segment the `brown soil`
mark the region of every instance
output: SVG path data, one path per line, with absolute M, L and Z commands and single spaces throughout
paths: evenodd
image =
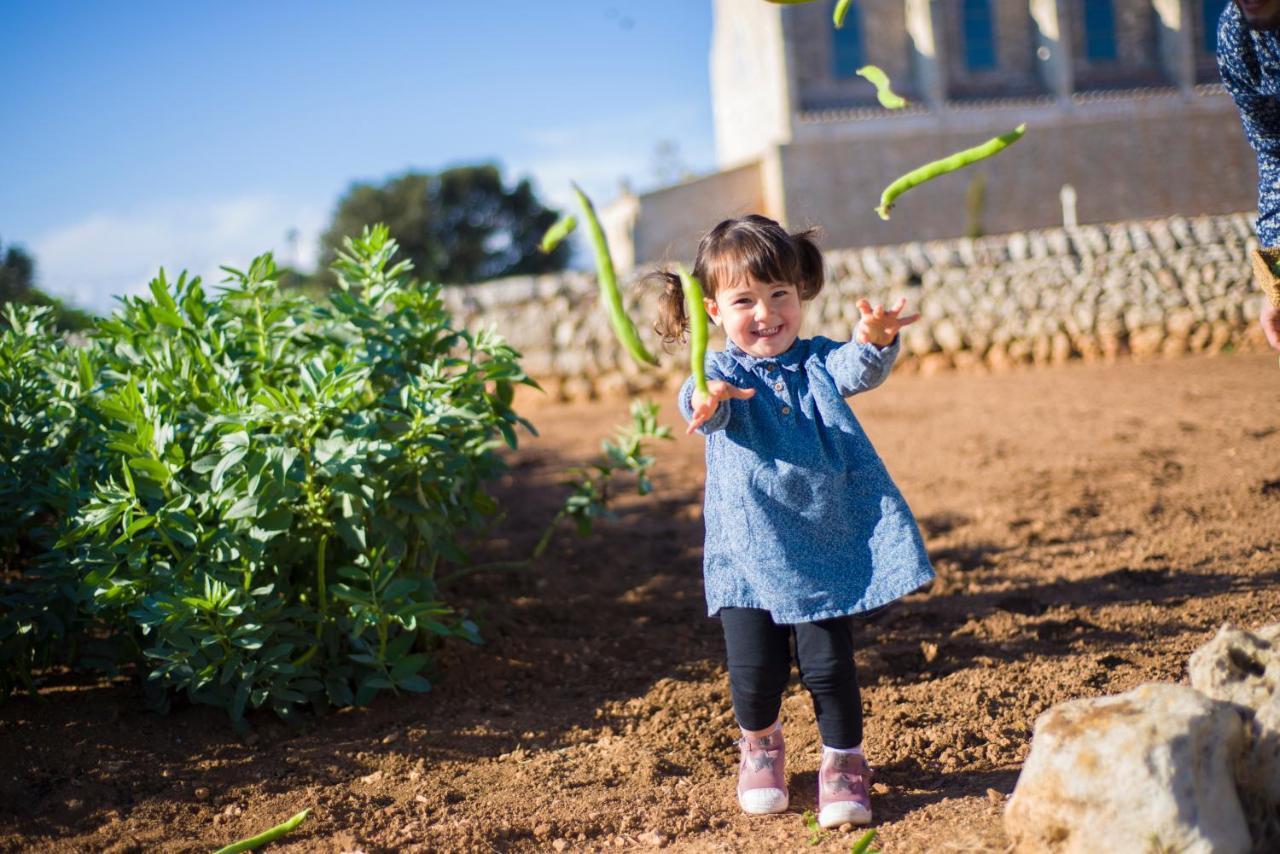
M 811 848 L 801 813 L 813 807 L 818 742 L 809 700 L 795 683 L 785 702 L 793 806 L 787 815 L 749 819 L 734 802 L 735 736 L 717 622 L 705 618 L 700 579 L 702 440 L 684 435 L 661 448 L 654 496 L 622 500 L 618 518 L 583 540 L 565 531 L 536 572 L 471 576 L 451 593 L 480 621 L 487 643 L 446 648 L 436 689 L 423 697 L 390 698 L 291 728 L 264 714 L 246 743 L 216 711 L 189 707 L 162 718 L 148 714 L 128 681 L 51 675 L 43 704 L 21 697 L 0 710 L 0 850 L 207 850 L 267 828 L 305 806 L 313 816 L 279 848 L 288 851 L 504 851 L 621 849 L 847 851 L 857 832 L 827 834 Z M 865 699 L 868 754 L 877 771 L 873 809 L 885 852 L 1001 850 L 1001 807 L 1015 783 L 1037 713 L 1064 699 L 1120 692 L 1150 680 L 1182 680 L 1187 656 L 1225 621 L 1252 627 L 1280 619 L 1280 375 L 1273 354 L 1082 366 L 996 375 L 900 376 L 852 403 L 922 524 L 939 576 L 936 583 L 861 624 L 858 660 Z M 491 560 L 524 557 L 561 500 L 563 470 L 596 454 L 600 438 L 627 417 L 624 402 L 561 406 L 527 400 L 527 411 L 543 433 L 520 450 L 500 491 L 511 516 L 481 551 Z M 666 423 L 679 422 L 668 400 Z

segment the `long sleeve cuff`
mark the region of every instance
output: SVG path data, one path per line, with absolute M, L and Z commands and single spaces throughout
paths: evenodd
M 730 417 L 731 401 L 721 401 L 716 411 L 708 421 L 698 427 L 696 431 L 706 435 L 724 429 L 728 424 Z M 693 414 L 692 398 L 695 388 L 694 380 L 691 376 L 682 385 L 678 399 L 678 405 L 682 415 L 687 422 L 692 420 Z

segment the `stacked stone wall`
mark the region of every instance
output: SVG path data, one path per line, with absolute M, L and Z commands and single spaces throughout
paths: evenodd
M 1082 360 L 1162 357 L 1265 347 L 1256 319 L 1261 296 L 1251 278 L 1248 253 L 1256 244 L 1252 215 L 1243 214 L 1139 221 L 1031 231 L 989 237 L 826 251 L 827 286 L 808 307 L 803 335 L 848 339 L 858 316 L 856 301 L 863 296 L 886 304 L 904 295 L 923 319 L 903 331 L 903 357 L 895 370 L 933 372 L 950 369 L 1001 370 Z M 687 373 L 687 349 L 681 345 L 664 349 L 653 330 L 661 288 L 636 276 L 623 286 L 629 311 L 650 350 L 660 355 L 659 369 L 641 369 L 623 352 L 599 306 L 594 274 L 568 271 L 558 275 L 511 279 L 446 290 L 445 297 L 457 319 L 471 327 L 492 324 L 524 354 L 527 370 L 558 397 L 573 398 L 633 394 L 673 385 Z M 724 346 L 714 331 L 712 347 Z

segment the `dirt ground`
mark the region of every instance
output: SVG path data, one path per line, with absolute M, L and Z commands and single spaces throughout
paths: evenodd
M 618 518 L 581 540 L 566 530 L 535 572 L 473 575 L 449 591 L 480 623 L 487 643 L 446 647 L 432 693 L 344 711 L 291 728 L 263 714 L 243 741 L 216 711 L 188 707 L 163 718 L 146 713 L 131 683 L 51 674 L 44 704 L 22 697 L 0 708 L 0 850 L 206 851 L 267 828 L 306 806 L 313 813 L 281 851 L 538 851 L 666 848 L 681 851 L 847 851 L 857 831 L 811 839 L 801 815 L 813 806 L 819 743 L 808 698 L 794 680 L 784 706 L 793 805 L 785 816 L 743 817 L 733 800 L 737 749 L 717 622 L 705 618 L 700 574 L 702 439 L 682 435 L 660 448 L 653 496 L 622 500 Z M 852 404 L 922 525 L 939 577 L 935 584 L 861 623 L 857 661 L 864 693 L 867 753 L 877 772 L 872 802 L 884 852 L 1002 850 L 1001 810 L 1025 756 L 1036 715 L 1061 700 L 1120 692 L 1150 680 L 1183 680 L 1187 656 L 1227 621 L 1249 627 L 1280 620 L 1280 372 L 1274 355 L 1241 354 L 1146 363 L 1085 364 L 993 375 L 897 376 Z M 527 398 L 525 410 L 543 434 L 525 444 L 498 490 L 511 516 L 479 551 L 487 561 L 525 557 L 563 497 L 562 471 L 597 454 L 600 439 L 626 419 L 626 402 L 560 406 Z M 665 422 L 679 423 L 670 400 L 663 400 Z

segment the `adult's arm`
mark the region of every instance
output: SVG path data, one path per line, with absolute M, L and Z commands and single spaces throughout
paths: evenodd
M 1246 138 L 1257 155 L 1258 171 L 1258 214 L 1256 230 L 1262 246 L 1280 246 L 1280 96 L 1261 93 L 1258 82 L 1261 76 L 1260 62 L 1254 51 L 1250 32 L 1241 20 L 1239 11 L 1233 3 L 1228 3 L 1220 20 L 1218 35 L 1218 67 L 1224 86 L 1238 107 Z

